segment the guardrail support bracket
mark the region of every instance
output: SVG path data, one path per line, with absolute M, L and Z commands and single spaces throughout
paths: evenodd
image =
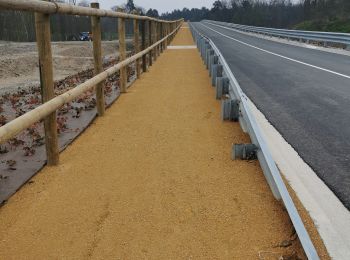
M 238 160 L 236 159 L 245 160 L 255 160 L 257 159 L 257 155 L 258 147 L 254 144 L 235 144 L 233 145 L 232 154 L 232 160 Z

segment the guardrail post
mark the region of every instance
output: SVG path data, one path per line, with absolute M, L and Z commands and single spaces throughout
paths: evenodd
M 94 74 L 97 75 L 102 72 L 103 72 L 102 55 L 101 46 L 101 34 L 100 17 L 94 16 L 92 16 L 91 19 L 92 34 L 93 44 L 94 68 Z M 96 97 L 97 111 L 99 116 L 103 116 L 105 112 L 104 86 L 104 82 L 100 82 L 96 87 Z M 99 3 L 91 3 L 91 8 L 94 8 L 99 9 Z
M 50 100 L 55 97 L 54 90 L 53 71 L 52 58 L 51 41 L 50 18 L 50 14 L 36 13 L 35 14 L 36 39 L 38 48 L 39 62 L 40 77 L 42 100 L 42 104 Z M 44 119 L 45 136 L 45 140 L 47 160 L 47 164 L 51 166 L 58 165 L 59 161 L 59 153 L 57 131 L 56 111 L 55 111 Z
M 149 46 L 153 45 L 152 44 L 153 38 L 152 39 L 153 28 L 153 24 L 151 20 L 149 22 L 148 30 L 148 34 Z M 149 66 L 152 66 L 153 62 L 153 51 L 152 49 L 149 53 Z
M 134 44 L 135 54 L 139 53 L 140 51 L 140 46 L 139 29 L 139 21 L 136 19 L 133 20 L 134 34 Z M 139 78 L 141 74 L 140 59 L 137 59 L 136 62 L 136 74 L 137 78 Z M 135 14 L 138 14 L 136 10 Z
M 209 48 L 206 52 L 206 68 L 209 69 L 210 60 L 211 56 L 215 55 L 214 54 L 214 50 L 210 49 L 212 48 L 210 46 Z
M 258 148 L 256 145 L 252 144 L 234 144 L 232 148 L 232 160 L 238 160 L 236 159 L 247 160 L 256 160 L 257 158 L 257 154 Z
M 147 23 L 146 21 L 142 21 L 141 33 L 142 41 L 142 50 L 145 50 L 146 48 L 146 23 Z M 147 72 L 147 58 L 146 54 L 142 56 L 142 68 L 143 72 Z
M 239 119 L 239 101 L 237 100 L 225 99 L 227 100 L 222 100 L 222 120 L 228 120 L 237 122 Z
M 217 100 L 221 99 L 223 95 L 229 94 L 229 79 L 226 77 L 218 77 L 216 80 L 216 98 Z
M 212 69 L 214 65 L 218 64 L 218 56 L 214 54 L 210 56 L 209 63 L 209 75 L 212 76 L 213 69 Z
M 119 53 L 120 61 L 122 61 L 126 59 L 126 50 L 125 31 L 125 18 L 118 18 L 118 29 L 119 49 Z M 127 83 L 127 72 L 126 67 L 122 67 L 120 71 L 120 89 L 121 93 L 126 93 L 127 91 L 126 87 Z
M 202 38 L 201 41 L 201 47 L 200 51 L 202 59 L 203 61 L 204 59 L 204 51 L 206 47 L 206 42 L 204 38 Z
M 223 66 L 219 64 L 216 64 L 212 66 L 212 86 L 215 87 L 216 85 L 216 80 L 218 77 L 222 77 Z

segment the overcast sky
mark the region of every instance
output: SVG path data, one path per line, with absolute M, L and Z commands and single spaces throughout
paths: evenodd
M 143 7 L 148 10 L 150 8 L 156 9 L 161 13 L 163 13 L 167 11 L 171 11 L 175 9 L 181 9 L 185 7 L 190 8 L 200 8 L 203 6 L 208 7 L 212 7 L 212 5 L 215 0 L 170 0 L 172 1 L 166 0 L 134 0 L 134 3 L 139 6 Z M 99 0 L 102 9 L 109 9 L 110 7 L 114 5 L 118 5 L 122 4 L 126 2 L 126 0 Z

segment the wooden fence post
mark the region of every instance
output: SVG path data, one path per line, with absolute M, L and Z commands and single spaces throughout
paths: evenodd
M 157 27 L 157 40 L 158 42 L 161 38 L 161 23 L 159 22 L 157 22 L 158 26 Z M 158 56 L 160 56 L 162 45 L 163 44 L 159 44 L 158 47 Z
M 169 22 L 167 28 L 168 26 L 168 32 L 170 35 L 171 31 L 171 25 Z M 171 36 L 169 36 L 168 41 L 168 45 L 170 45 L 171 41 Z
M 158 37 L 157 41 L 161 40 L 161 34 L 162 36 L 161 29 L 161 22 L 158 22 Z M 159 52 L 158 55 L 159 53 L 159 57 L 162 51 L 162 44 L 160 44 L 159 47 Z
M 156 36 L 155 34 L 156 40 L 155 40 L 156 42 L 159 41 L 159 22 L 156 22 Z M 157 52 L 156 53 L 157 58 L 160 54 L 160 46 L 159 44 L 156 48 Z
M 35 13 L 35 18 L 36 38 L 38 50 L 39 60 L 40 80 L 41 84 L 42 104 L 50 100 L 55 97 L 54 90 L 53 72 L 52 57 L 51 42 L 50 19 L 50 14 Z M 47 164 L 51 166 L 59 164 L 59 153 L 57 132 L 56 111 L 55 111 L 44 119 L 45 136 L 45 140 L 47 159 Z
M 140 52 L 140 48 L 139 27 L 139 21 L 136 19 L 133 20 L 134 34 L 134 44 L 135 54 L 139 53 Z M 139 78 L 141 74 L 140 59 L 137 59 L 136 62 L 136 74 L 137 78 Z M 134 13 L 137 14 L 137 12 Z
M 97 75 L 102 72 L 103 72 L 102 55 L 101 46 L 101 32 L 100 17 L 94 16 L 92 16 L 91 19 L 92 33 L 93 41 L 93 45 L 94 67 L 94 71 L 95 75 Z M 104 87 L 104 82 L 100 82 L 96 87 L 96 95 L 97 111 L 99 116 L 103 116 L 105 112 L 105 108 Z M 94 8 L 99 9 L 99 3 L 91 3 L 91 8 Z
M 156 36 L 157 32 L 157 22 L 154 21 L 153 24 L 152 29 L 153 27 L 153 41 L 152 39 L 153 44 L 156 43 L 157 35 Z M 154 52 L 153 50 L 154 61 L 158 60 L 157 59 L 157 46 L 153 48 Z
M 119 62 L 125 60 L 126 58 L 126 49 L 125 30 L 125 18 L 118 18 L 118 30 L 119 50 L 119 55 L 120 59 Z M 126 93 L 127 91 L 127 71 L 126 67 L 122 67 L 120 71 L 120 89 L 121 93 Z
M 141 45 L 142 50 L 145 50 L 146 48 L 146 21 L 142 21 L 142 29 L 141 33 L 142 41 L 142 47 Z M 148 56 L 144 55 L 142 57 L 142 64 L 143 72 L 147 72 L 147 57 Z
M 164 25 L 165 36 L 169 35 L 168 34 L 168 28 L 167 30 L 168 26 L 166 22 Z M 167 38 L 164 42 L 164 48 L 166 51 L 168 44 L 168 40 Z
M 152 22 L 150 19 L 149 24 L 148 30 L 149 46 L 151 46 L 152 45 L 153 37 L 152 38 L 153 30 Z M 153 51 L 152 49 L 149 53 L 149 66 L 152 66 L 153 62 Z
M 161 33 L 160 37 L 162 40 L 165 36 L 164 29 L 164 23 L 161 23 L 160 26 L 160 33 Z M 165 49 L 165 42 L 162 42 L 162 46 L 161 44 L 162 48 L 162 54 Z

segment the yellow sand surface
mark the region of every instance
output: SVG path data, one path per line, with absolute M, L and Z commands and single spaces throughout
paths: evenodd
M 0 210 L 0 259 L 210 259 L 277 259 L 282 256 L 297 255 L 304 259 L 299 243 L 293 234 L 293 229 L 285 210 L 273 197 L 265 180 L 258 162 L 232 161 L 230 157 L 232 143 L 249 142 L 249 138 L 243 134 L 238 123 L 222 122 L 220 118 L 220 102 L 215 99 L 214 90 L 211 86 L 209 76 L 196 49 L 181 50 L 167 50 L 158 58 L 156 63 L 108 110 L 103 118 L 99 118 L 70 146 L 62 153 L 59 167 L 46 167 L 15 195 Z M 172 44 L 189 45 L 194 44 L 188 29 L 182 28 Z M 286 241 L 291 244 L 284 248 Z

